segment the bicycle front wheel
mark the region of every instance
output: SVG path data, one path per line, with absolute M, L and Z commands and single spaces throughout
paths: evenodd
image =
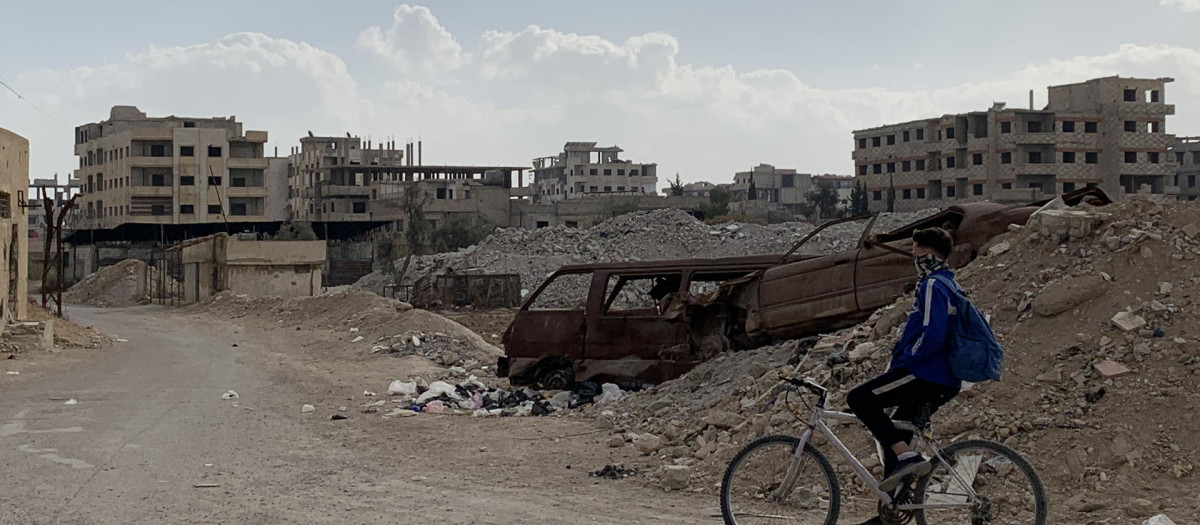
M 967 440 L 954 443 L 941 451 L 948 463 L 935 462 L 933 471 L 920 481 L 915 496 L 915 502 L 927 505 L 943 505 L 946 507 L 917 510 L 914 514 L 919 525 L 979 525 L 1045 525 L 1049 509 L 1043 485 L 1033 467 L 1014 450 L 1000 443 L 986 440 Z M 976 503 L 968 506 L 972 490 L 977 497 Z
M 794 436 L 773 435 L 760 438 L 747 445 L 733 459 L 727 469 L 722 482 L 720 501 L 724 522 L 728 525 L 772 524 L 836 525 L 840 506 L 840 495 L 835 473 L 826 458 L 809 443 L 800 455 L 795 454 L 800 440 Z M 782 487 L 790 479 L 789 487 Z

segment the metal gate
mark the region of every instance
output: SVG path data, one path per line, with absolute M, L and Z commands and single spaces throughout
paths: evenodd
M 180 306 L 184 292 L 183 287 L 184 283 L 182 259 L 182 250 L 159 250 L 150 254 L 145 260 L 147 267 L 142 280 L 142 288 L 143 296 L 149 297 L 151 303 L 172 306 Z

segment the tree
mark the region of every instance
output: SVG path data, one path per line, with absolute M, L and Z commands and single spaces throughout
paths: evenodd
M 808 194 L 807 199 L 813 206 L 818 213 L 818 218 L 831 218 L 837 215 L 838 196 L 837 191 L 832 182 L 822 180 L 817 183 L 817 188 L 812 191 Z
M 856 180 L 851 194 L 850 213 L 855 216 L 869 213 L 869 202 L 867 189 L 865 183 Z
M 425 196 L 415 185 L 407 188 L 402 199 L 401 207 L 407 217 L 407 227 L 405 235 L 408 252 L 403 267 L 396 277 L 395 283 L 399 284 L 403 282 L 404 277 L 411 262 L 412 255 L 422 255 L 428 243 L 430 227 L 423 213 L 423 206 L 425 202 Z
M 395 262 L 400 256 L 402 251 L 396 242 L 396 237 L 392 235 L 377 239 L 374 244 L 374 259 L 381 272 L 387 275 L 392 275 L 396 272 Z
M 273 239 L 283 241 L 296 241 L 317 240 L 316 234 L 309 222 L 298 221 L 300 222 L 285 222 L 274 236 Z
M 677 172 L 674 181 L 669 181 L 672 196 L 683 196 L 683 192 L 684 186 L 681 180 L 679 173 Z
M 729 204 L 731 197 L 730 192 L 724 188 L 716 187 L 711 190 L 709 194 L 709 203 L 705 204 L 701 204 L 700 209 L 706 219 L 718 217 L 729 213 Z
M 433 248 L 437 253 L 450 252 L 477 244 L 482 241 L 493 227 L 486 221 L 476 217 L 456 217 L 445 222 L 432 232 L 432 240 Z

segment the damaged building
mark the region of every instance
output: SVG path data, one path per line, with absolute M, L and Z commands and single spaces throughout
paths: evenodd
M 919 120 L 855 131 L 853 157 L 857 178 L 867 185 L 870 211 L 909 211 L 975 200 L 1013 203 L 1035 201 L 1094 185 L 1116 197 L 1133 193 L 1178 194 L 1180 189 L 1174 184 L 1175 160 L 1167 153 L 1175 138 L 1167 132 L 1166 117 L 1174 114 L 1174 106 L 1166 103 L 1165 87 L 1173 78 L 1141 79 L 1114 76 L 1048 88 L 1048 102 L 1043 109 L 1034 109 L 1031 91 L 1029 109 L 1013 108 L 999 102 L 987 110 Z
M 567 142 L 562 153 L 554 156 L 533 159 L 533 203 L 551 202 L 595 196 L 644 195 L 655 195 L 657 186 L 656 163 L 636 163 L 629 160 L 620 159 L 621 148 L 616 146 L 598 147 L 595 142 Z
M 1184 200 L 1196 200 L 1200 193 L 1200 189 L 1197 185 L 1197 180 L 1200 176 L 1200 137 L 1178 137 L 1171 150 L 1171 154 L 1175 161 L 1177 171 L 1174 178 L 1174 183 L 1179 189 L 1179 199 Z
M 28 237 L 27 197 L 25 193 L 29 183 L 29 144 L 26 138 L 0 127 L 0 250 L 5 256 L 5 263 L 0 266 L 0 327 L 9 322 L 27 319 Z

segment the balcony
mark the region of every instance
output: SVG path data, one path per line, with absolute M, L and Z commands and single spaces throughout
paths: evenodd
M 1060 165 L 1051 163 L 1037 164 L 1026 164 L 1017 164 L 1013 172 L 1015 175 L 1022 176 L 1052 175 L 1053 176 L 1058 174 L 1060 170 Z
M 226 167 L 230 169 L 255 169 L 264 170 L 268 168 L 269 162 L 267 158 L 240 158 L 230 157 L 226 159 Z
M 315 189 L 314 196 L 327 197 L 370 197 L 371 193 L 371 186 L 355 186 L 330 184 L 326 182 L 321 182 Z
M 171 186 L 129 186 L 130 196 L 144 196 L 167 197 L 173 196 L 174 192 L 174 188 Z
M 269 191 L 264 187 L 233 187 L 231 186 L 221 189 L 229 198 L 248 197 L 266 197 Z
M 174 164 L 174 158 L 170 156 L 155 157 L 143 156 L 135 156 L 129 158 L 131 167 L 162 168 L 173 168 Z
M 1052 132 L 1038 132 L 1030 133 L 1026 132 L 1024 133 L 1017 133 L 1013 134 L 1013 142 L 1016 144 L 1034 144 L 1038 145 L 1055 144 L 1060 140 L 1059 134 Z

